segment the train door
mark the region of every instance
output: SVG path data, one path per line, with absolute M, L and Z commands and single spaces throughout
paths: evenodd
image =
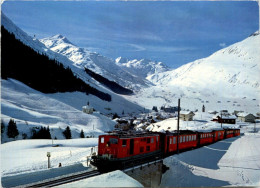
M 134 139 L 130 139 L 130 150 L 129 154 L 132 155 L 133 155 L 134 151 Z
M 166 136 L 167 140 L 167 148 L 166 152 L 168 153 L 170 148 L 169 149 L 170 145 L 170 136 Z

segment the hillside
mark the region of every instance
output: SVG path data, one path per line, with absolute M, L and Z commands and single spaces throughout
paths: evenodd
M 111 96 L 105 93 L 101 92 L 85 83 L 74 75 L 70 68 L 64 68 L 63 64 L 56 61 L 50 59 L 46 56 L 38 53 L 15 38 L 15 35 L 10 33 L 2 25 L 1 30 L 1 40 L 2 50 L 1 59 L 2 59 L 1 66 L 2 64 L 1 76 L 3 79 L 12 78 L 16 79 L 39 91 L 46 93 L 65 92 L 81 91 L 87 94 L 91 94 L 96 96 L 104 100 L 111 101 Z
M 73 62 L 66 57 L 50 50 L 37 40 L 29 36 L 19 28 L 2 13 L 2 39 L 1 43 L 2 47 L 1 61 L 2 65 L 1 84 L 1 117 L 2 123 L 6 126 L 12 117 L 16 123 L 19 133 L 17 139 L 30 138 L 33 130 L 49 126 L 52 138 L 64 139 L 62 132 L 68 125 L 72 133 L 72 138 L 79 138 L 81 129 L 85 132 L 85 136 L 96 136 L 105 132 L 113 130 L 115 122 L 104 115 L 116 113 L 120 115 L 123 110 L 125 114 L 139 112 L 144 110 L 144 108 L 127 100 L 108 89 L 88 75 L 85 71 L 73 66 Z M 82 112 L 82 106 L 84 106 L 88 103 L 97 111 L 93 114 L 86 114 Z M 6 129 L 4 133 L 0 135 L 3 142 L 14 140 L 6 137 Z M 101 97 L 96 97 L 100 94 L 109 97 L 105 100 Z
M 260 44 L 260 34 L 255 34 L 242 41 L 220 50 L 210 56 L 184 65 L 174 70 L 156 74 L 150 75 L 147 79 L 157 85 L 142 90 L 135 96 L 129 98 L 130 100 L 137 101 L 151 109 L 155 105 L 160 106 L 166 104 L 177 105 L 177 99 L 181 98 L 183 107 L 192 110 L 201 109 L 202 105 L 205 104 L 207 110 L 229 109 L 231 111 L 240 109 L 244 111 L 253 112 L 259 111 L 260 97 L 260 76 L 259 78 L 260 70 Z

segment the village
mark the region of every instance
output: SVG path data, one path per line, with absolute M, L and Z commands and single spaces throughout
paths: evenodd
M 180 109 L 180 129 L 198 130 L 205 129 L 230 127 L 242 128 L 240 127 L 245 126 L 251 124 L 255 124 L 260 122 L 260 111 L 255 114 L 249 113 L 242 111 L 234 110 L 232 113 L 227 110 L 219 110 L 221 111 L 212 110 L 206 111 L 204 104 L 199 112 L 199 110 L 192 111 L 184 109 Z M 116 122 L 115 127 L 115 131 L 127 131 L 131 130 L 142 131 L 157 131 L 161 132 L 178 130 L 177 129 L 178 106 L 172 106 L 166 105 L 159 108 L 157 106 L 153 106 L 152 110 L 150 111 L 137 114 L 125 114 L 123 110 L 121 115 L 116 114 L 116 113 L 106 115 L 112 119 Z M 88 104 L 89 105 L 82 107 L 84 113 L 91 114 L 96 110 Z

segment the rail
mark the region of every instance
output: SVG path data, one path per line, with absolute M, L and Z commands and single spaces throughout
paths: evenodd
M 46 180 L 43 182 L 39 182 L 28 185 L 23 186 L 27 188 L 44 187 L 52 187 L 64 184 L 69 183 L 80 180 L 91 177 L 96 176 L 102 174 L 99 171 L 95 170 L 92 171 L 84 172 L 67 176 L 65 177 L 58 178 Z

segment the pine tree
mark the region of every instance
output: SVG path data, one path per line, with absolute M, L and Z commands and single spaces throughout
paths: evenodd
M 82 129 L 80 133 L 80 138 L 85 138 L 84 131 Z
M 5 126 L 3 121 L 1 121 L 1 134 L 4 133 L 5 129 Z
M 17 128 L 16 123 L 13 119 L 10 119 L 9 124 L 8 122 L 7 132 L 7 136 L 10 138 L 14 138 L 19 135 L 19 132 Z
M 71 139 L 72 135 L 71 137 L 71 131 L 69 126 L 67 126 L 65 130 L 63 132 L 64 137 L 67 139 Z

